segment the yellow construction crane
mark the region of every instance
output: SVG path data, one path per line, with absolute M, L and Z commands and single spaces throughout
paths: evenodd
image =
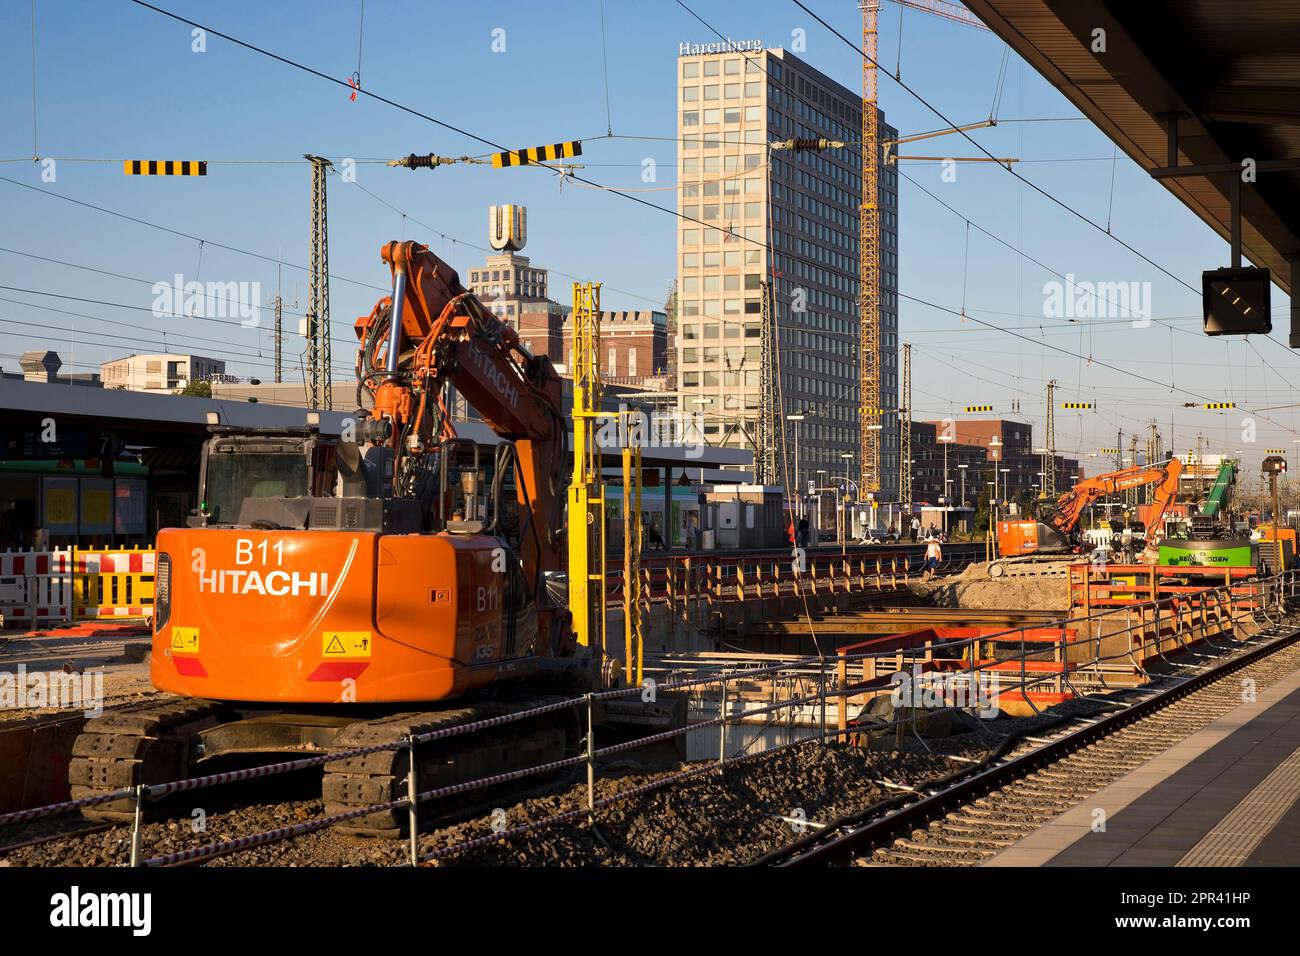
M 859 344 L 860 388 L 860 464 L 859 501 L 876 502 L 881 490 L 883 425 L 881 419 L 881 405 L 896 406 L 897 400 L 882 401 L 880 374 L 881 343 L 879 310 L 880 296 L 879 169 L 881 158 L 881 144 L 878 137 L 876 68 L 879 0 L 859 0 L 862 22 L 862 189 L 860 213 L 860 340 Z M 939 0 L 895 0 L 900 6 L 918 10 L 984 30 L 989 30 L 980 20 L 960 5 Z M 995 125 L 991 119 L 968 128 Z M 919 139 L 940 134 L 934 133 L 908 138 Z M 1008 164 L 1016 160 L 997 160 Z
M 879 161 L 876 66 L 879 0 L 860 0 L 863 36 L 861 177 L 860 238 L 860 329 L 859 355 L 860 375 L 860 463 L 859 500 L 874 502 L 881 490 L 881 467 L 880 452 L 882 439 L 880 375 L 880 333 L 879 312 L 880 290 L 879 205 L 878 179 Z

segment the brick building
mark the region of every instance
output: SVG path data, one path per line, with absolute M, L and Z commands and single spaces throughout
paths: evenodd
M 601 372 L 605 382 L 638 385 L 651 378 L 665 374 L 667 359 L 667 313 L 654 310 L 630 310 L 626 311 L 602 311 L 600 315 Z M 562 345 L 562 363 L 566 369 L 571 367 L 572 316 L 566 316 L 563 324 Z
M 954 440 L 949 445 L 949 464 L 954 498 L 959 495 L 957 462 L 967 464 L 967 499 L 974 501 L 996 477 L 998 498 L 1025 501 L 1041 496 L 1044 456 L 1035 450 L 1033 427 L 1030 423 L 1007 420 L 958 420 L 943 422 L 913 423 L 913 499 L 922 500 L 922 486 L 930 496 L 942 495 L 943 443 L 938 441 L 939 431 L 948 425 Z M 1085 475 L 1078 460 L 1057 454 L 1055 458 L 1056 487 L 1058 495 Z M 977 482 L 975 471 L 982 475 Z

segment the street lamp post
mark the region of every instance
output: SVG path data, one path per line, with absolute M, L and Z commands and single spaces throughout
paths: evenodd
M 843 552 L 848 533 L 848 523 L 849 519 L 848 502 L 849 467 L 853 457 L 850 452 L 840 453 L 845 465 L 844 483 L 845 494 L 839 510 L 841 529 L 841 543 Z
M 989 525 L 986 537 L 986 561 L 992 560 L 996 555 L 995 543 L 996 539 L 995 530 L 998 512 L 996 470 L 994 470 L 994 479 L 986 484 L 990 487 L 989 496 Z
M 801 482 L 799 448 L 799 423 L 805 419 L 804 413 L 787 414 L 786 419 L 794 423 L 794 446 L 795 450 L 794 461 L 794 488 L 796 496 L 797 516 L 802 519 L 804 515 L 803 492 Z
M 960 476 L 960 493 L 959 502 L 962 509 L 966 508 L 965 487 L 967 470 L 969 467 L 968 463 L 958 463 L 957 466 Z
M 872 492 L 870 504 L 870 523 L 873 528 L 877 525 L 878 495 Z M 883 431 L 883 425 L 877 424 L 867 426 L 868 430 L 880 432 Z M 855 493 L 860 497 L 863 490 L 859 488 Z
M 825 477 L 819 477 L 817 485 L 816 503 L 817 513 L 816 532 L 820 540 L 820 535 L 821 525 L 823 518 L 821 499 L 822 493 L 821 489 L 829 485 L 829 479 Z M 815 473 L 819 476 L 827 476 L 828 472 L 824 469 L 817 469 Z
M 953 436 L 941 435 L 936 439 L 943 444 L 944 451 L 943 496 L 941 503 L 943 506 L 941 527 L 942 533 L 945 537 L 948 531 L 947 524 L 948 512 L 950 508 L 950 494 L 949 487 L 950 483 L 948 461 L 948 447 L 954 440 Z
M 990 453 L 989 457 L 993 464 L 994 492 L 994 497 L 997 498 L 997 488 L 998 470 L 1001 463 L 1001 456 L 1003 443 L 998 435 L 990 437 L 989 444 Z

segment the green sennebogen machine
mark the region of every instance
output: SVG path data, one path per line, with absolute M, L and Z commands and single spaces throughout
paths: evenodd
M 1238 461 L 1226 458 L 1221 464 L 1209 493 L 1196 514 L 1186 518 L 1171 519 L 1166 526 L 1166 532 L 1160 543 L 1158 564 L 1166 566 L 1239 567 L 1256 567 L 1258 563 L 1258 545 L 1249 538 L 1236 535 L 1227 520 L 1226 508 L 1236 481 Z

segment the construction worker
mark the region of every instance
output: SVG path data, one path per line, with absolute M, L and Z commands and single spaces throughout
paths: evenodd
M 942 559 L 942 552 L 941 545 L 938 539 L 934 538 L 930 538 L 926 548 L 923 579 L 928 580 L 935 574 Z

